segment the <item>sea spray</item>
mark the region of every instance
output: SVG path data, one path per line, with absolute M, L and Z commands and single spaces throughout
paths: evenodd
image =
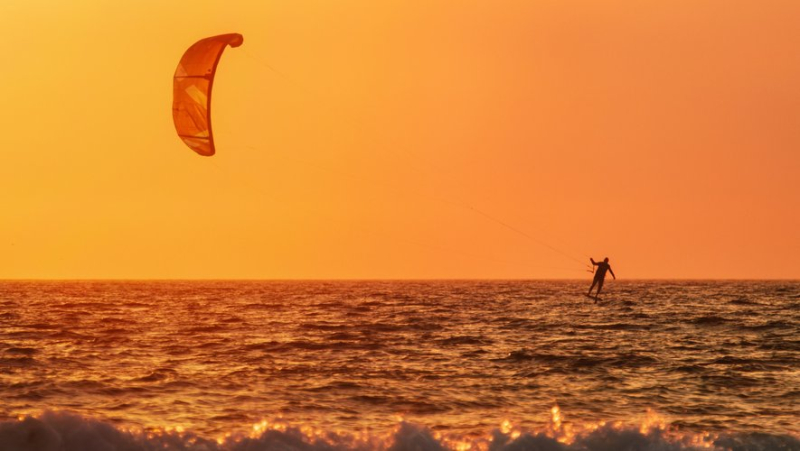
M 454 450 L 499 451 L 615 451 L 626 450 L 647 451 L 722 450 L 739 451 L 800 451 L 800 439 L 786 435 L 706 433 L 683 432 L 664 423 L 652 424 L 652 418 L 638 425 L 625 425 L 617 422 L 566 428 L 564 423 L 553 423 L 542 431 L 526 431 L 515 429 L 509 421 L 482 437 L 461 437 L 433 432 L 425 427 L 403 422 L 386 434 L 346 433 L 315 428 L 293 426 L 281 421 L 257 423 L 248 434 L 238 432 L 224 435 L 215 439 L 202 437 L 181 428 L 155 428 L 147 430 L 128 428 L 62 411 L 48 411 L 36 416 L 22 416 L 17 419 L 0 422 L 0 451 L 105 451 L 109 450 L 132 451 L 180 450 L 215 451 L 268 451 L 281 450 L 304 451 L 432 451 Z

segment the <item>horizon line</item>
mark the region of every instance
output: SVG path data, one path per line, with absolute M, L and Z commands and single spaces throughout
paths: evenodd
M 466 281 L 495 281 L 499 282 L 508 281 L 588 281 L 592 278 L 449 278 L 445 277 L 439 278 L 316 278 L 179 278 L 128 278 L 100 277 L 98 278 L 0 278 L 0 282 L 338 282 L 385 282 Z M 729 281 L 744 282 L 751 281 L 800 282 L 800 278 L 679 278 L 630 278 L 611 280 L 606 282 L 647 281 Z

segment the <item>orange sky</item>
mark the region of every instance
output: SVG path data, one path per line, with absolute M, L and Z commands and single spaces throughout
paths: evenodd
M 800 1 L 560 1 L 214 1 L 4 0 L 0 5 L 2 71 L 0 75 L 0 193 L 0 278 L 589 278 L 578 261 L 608 256 L 619 278 L 800 278 Z M 213 117 L 218 156 L 198 157 L 175 136 L 171 116 L 171 76 L 183 51 L 201 37 L 230 32 L 242 33 L 245 44 L 224 54 L 215 84 Z M 518 233 L 464 206 L 472 206 L 522 232 Z

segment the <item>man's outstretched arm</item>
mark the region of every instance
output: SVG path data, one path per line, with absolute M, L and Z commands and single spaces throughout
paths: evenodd
M 613 271 L 609 265 L 609 271 L 611 274 L 614 280 L 616 279 L 615 275 Z

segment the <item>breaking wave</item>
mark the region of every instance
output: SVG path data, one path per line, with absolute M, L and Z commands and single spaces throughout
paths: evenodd
M 202 437 L 180 428 L 146 430 L 125 428 L 106 422 L 63 411 L 48 411 L 36 416 L 21 416 L 16 420 L 0 421 L 0 451 L 95 451 L 118 450 L 133 451 L 170 450 L 227 451 L 314 451 L 375 450 L 398 451 L 480 450 L 491 451 L 639 451 L 719 450 L 742 451 L 759 450 L 782 451 L 800 451 L 800 440 L 792 436 L 757 433 L 718 434 L 683 432 L 662 423 L 652 414 L 640 425 L 635 426 L 618 423 L 599 424 L 579 430 L 560 422 L 558 408 L 554 406 L 552 422 L 542 431 L 518 431 L 508 421 L 484 437 L 457 437 L 444 435 L 414 424 L 402 422 L 388 434 L 345 433 L 264 421 L 253 426 L 250 434 L 238 433 L 215 438 Z

